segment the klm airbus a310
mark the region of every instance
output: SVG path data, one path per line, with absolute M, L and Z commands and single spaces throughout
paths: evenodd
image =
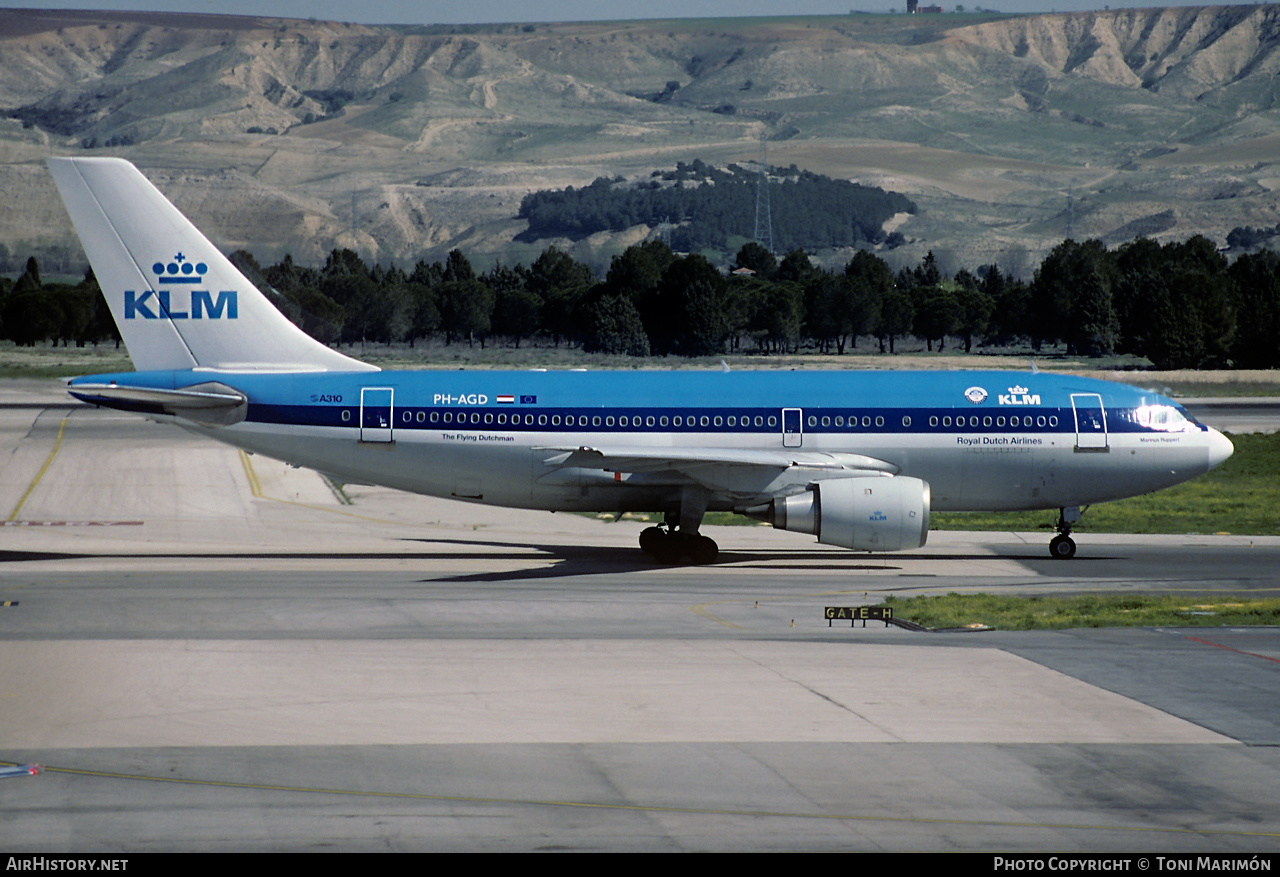
M 82 401 L 145 414 L 234 446 L 355 482 L 486 504 L 554 511 L 661 512 L 665 523 L 641 531 L 640 547 L 663 562 L 712 562 L 719 552 L 715 542 L 698 531 L 707 510 L 732 511 L 815 536 L 820 543 L 867 551 L 897 551 L 925 544 L 930 511 L 1060 509 L 1051 556 L 1070 559 L 1077 551 L 1070 531 L 1086 505 L 1151 492 L 1185 481 L 1222 463 L 1234 450 L 1229 440 L 1162 395 L 1116 383 L 1032 372 L 802 372 L 382 371 L 319 343 L 292 324 L 132 164 L 116 158 L 53 158 L 48 163 L 137 371 L 74 378 L 68 391 Z

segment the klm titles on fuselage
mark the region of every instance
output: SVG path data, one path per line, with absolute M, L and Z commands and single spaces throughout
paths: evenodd
M 998 394 L 998 404 L 1003 405 L 1041 405 L 1041 398 L 1039 394 L 1030 394 L 1027 387 L 1015 386 L 1008 388 L 1008 394 Z
M 1029 393 L 1029 388 L 1015 385 L 1007 389 L 1007 394 L 997 394 L 997 401 L 999 405 L 1041 405 L 1041 395 Z M 973 386 L 964 391 L 965 398 L 970 402 L 976 405 L 980 405 L 987 400 L 989 394 L 986 389 L 980 386 Z
M 158 261 L 151 267 L 157 277 L 156 288 L 142 291 L 124 290 L 124 319 L 186 319 L 238 319 L 237 291 L 223 289 L 215 294 L 209 290 L 181 288 L 203 283 L 207 267 L 204 262 L 191 263 L 180 252 L 167 264 Z M 187 292 L 184 302 L 174 298 L 181 298 Z M 180 287 L 176 290 L 163 287 Z

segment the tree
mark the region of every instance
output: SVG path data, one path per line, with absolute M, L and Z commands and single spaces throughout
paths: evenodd
M 638 311 L 630 298 L 624 295 L 607 291 L 606 286 L 596 287 L 602 293 L 585 305 L 583 319 L 583 349 L 587 352 L 598 352 L 636 356 L 648 356 L 650 352 L 649 341 Z
M 966 354 L 972 351 L 973 336 L 987 332 L 995 306 L 995 302 L 992 296 L 986 292 L 980 280 L 965 269 L 956 275 L 957 289 L 953 292 L 957 306 L 958 321 L 955 331 L 963 338 Z
M 589 267 L 578 262 L 569 255 L 555 247 L 548 247 L 530 267 L 527 281 L 529 290 L 539 296 L 543 303 L 543 328 L 551 334 L 557 347 L 562 339 L 577 337 L 577 309 L 587 292 L 594 284 L 594 277 Z
M 754 241 L 749 241 L 741 247 L 735 259 L 736 267 L 750 269 L 757 276 L 766 279 L 772 279 L 777 270 L 778 264 L 773 254 L 762 245 Z
M 911 331 L 915 316 L 913 303 L 910 296 L 895 287 L 883 297 L 878 321 L 875 325 L 874 333 L 880 342 L 880 351 L 885 353 L 885 342 L 888 341 L 888 352 L 893 354 L 895 339 Z
M 1280 365 L 1280 254 L 1265 250 L 1239 257 L 1229 268 L 1234 296 L 1233 303 L 1237 326 L 1231 349 L 1231 357 L 1235 366 L 1245 368 L 1270 368 Z
M 1118 273 L 1116 307 L 1120 318 L 1120 350 L 1144 356 L 1159 368 L 1202 368 L 1227 363 L 1236 328 L 1236 319 L 1232 309 L 1232 282 L 1224 259 L 1209 240 L 1197 235 L 1184 243 L 1161 245 L 1144 238 L 1121 247 L 1115 260 Z
M 848 287 L 852 346 L 856 348 L 857 336 L 874 331 L 885 296 L 894 288 L 893 272 L 884 260 L 867 251 L 858 251 L 846 266 L 845 275 L 850 282 Z
M 493 314 L 492 327 L 495 334 L 504 335 L 513 339 L 515 347 L 519 348 L 521 339 L 538 334 L 542 329 L 542 316 L 543 302 L 542 297 L 527 287 L 527 272 L 521 265 L 511 268 L 497 264 L 483 278 L 483 282 L 493 291 L 495 303 Z
M 725 278 L 702 255 L 692 254 L 673 261 L 664 273 L 659 288 L 646 301 L 641 313 L 653 352 L 664 355 L 674 353 L 687 356 L 707 355 L 721 351 L 728 332 L 728 324 L 725 311 Z
M 1106 342 L 1107 336 L 1118 331 L 1118 324 L 1112 325 L 1108 322 L 1115 270 L 1113 261 L 1100 241 L 1091 240 L 1081 243 L 1067 239 L 1053 249 L 1037 271 L 1033 282 L 1029 328 L 1034 349 L 1039 350 L 1043 341 L 1066 341 L 1072 350 L 1088 350 Z M 1087 305 L 1075 302 L 1076 297 L 1083 293 L 1091 299 Z
M 933 341 L 937 340 L 939 353 L 943 350 L 945 337 L 955 332 L 959 324 L 959 308 L 955 297 L 950 290 L 941 285 L 930 284 L 918 286 L 910 292 L 914 313 L 913 332 L 925 340 L 929 351 L 933 351 Z

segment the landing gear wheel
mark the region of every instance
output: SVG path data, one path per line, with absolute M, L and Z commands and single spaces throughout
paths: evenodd
M 658 563 L 665 565 L 678 564 L 684 552 L 683 540 L 675 533 L 666 533 L 660 541 L 656 543 L 652 554 Z
M 641 548 L 661 564 L 670 565 L 679 563 L 684 560 L 697 565 L 714 563 L 718 556 L 718 546 L 714 540 L 697 534 L 688 534 L 659 527 L 652 527 L 642 531 L 640 538 Z
M 718 546 L 716 542 L 708 537 L 697 535 L 688 538 L 687 552 L 692 563 L 700 565 L 714 563 L 718 556 Z
M 648 554 L 653 555 L 657 554 L 661 546 L 669 537 L 668 532 L 662 527 L 654 526 L 642 530 L 639 537 L 639 544 L 642 551 Z
M 1070 559 L 1074 557 L 1076 552 L 1076 545 L 1073 539 L 1066 535 L 1060 535 L 1052 539 L 1049 546 L 1049 551 L 1051 556 L 1056 559 Z

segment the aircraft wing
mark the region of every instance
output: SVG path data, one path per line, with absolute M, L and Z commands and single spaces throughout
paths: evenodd
M 766 450 L 727 448 L 581 446 L 576 448 L 548 447 L 539 449 L 548 453 L 545 463 L 552 470 L 601 470 L 614 473 L 614 480 L 622 482 L 633 480 L 650 483 L 664 476 L 676 476 L 672 482 L 697 483 L 714 492 L 729 494 L 744 500 L 771 497 L 797 492 L 815 481 L 826 479 L 894 475 L 899 467 L 885 461 L 860 454 L 813 452 L 786 449 Z

